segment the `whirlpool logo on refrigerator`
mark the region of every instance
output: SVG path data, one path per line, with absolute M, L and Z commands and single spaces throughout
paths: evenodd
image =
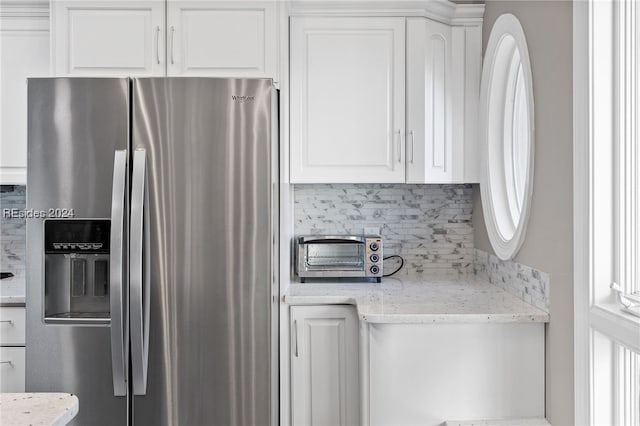
M 255 96 L 234 95 L 233 95 L 232 94 L 232 99 L 236 104 L 250 103 L 255 101 Z

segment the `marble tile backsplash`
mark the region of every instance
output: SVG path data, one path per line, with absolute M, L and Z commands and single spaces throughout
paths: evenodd
M 506 291 L 526 302 L 546 312 L 549 312 L 550 278 L 549 274 L 519 263 L 512 261 L 502 261 L 494 255 L 478 249 L 474 249 L 474 273 L 489 280 L 489 282 L 500 287 Z
M 6 217 L 3 213 L 0 217 L 0 269 L 4 272 L 11 272 L 17 276 L 25 276 L 26 248 L 26 219 Z M 26 186 L 0 185 L 0 213 L 7 209 L 16 209 L 23 210 L 26 205 Z
M 305 184 L 294 186 L 294 228 L 296 235 L 320 234 L 362 234 L 366 229 L 378 229 L 383 239 L 385 256 L 397 254 L 405 258 L 405 267 L 397 274 L 412 275 L 454 270 L 460 273 L 473 272 L 472 185 L 416 185 L 394 184 Z

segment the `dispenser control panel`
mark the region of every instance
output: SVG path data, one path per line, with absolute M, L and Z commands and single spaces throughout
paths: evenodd
M 110 220 L 98 219 L 50 219 L 44 221 L 45 250 L 45 254 L 82 253 L 109 253 L 110 235 Z

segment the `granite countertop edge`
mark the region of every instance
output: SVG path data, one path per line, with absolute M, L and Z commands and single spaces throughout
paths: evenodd
M 0 419 L 2 424 L 7 426 L 28 424 L 33 425 L 40 425 L 61 426 L 65 425 L 75 417 L 79 410 L 79 401 L 76 395 L 66 393 L 5 393 L 0 395 Z
M 24 306 L 26 302 L 26 282 L 25 277 L 20 275 L 0 280 L 0 306 Z
M 360 320 L 374 324 L 423 324 L 446 323 L 549 323 L 549 314 L 519 299 L 476 275 L 463 275 L 455 277 L 408 277 L 384 279 L 382 283 L 335 283 L 329 282 L 306 284 L 292 283 L 282 297 L 283 303 L 291 305 L 336 304 L 349 304 L 355 306 Z

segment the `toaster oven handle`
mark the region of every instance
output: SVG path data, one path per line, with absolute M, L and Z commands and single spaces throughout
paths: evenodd
M 299 237 L 298 242 L 301 244 L 324 243 L 355 243 L 353 242 L 361 243 L 365 243 L 366 239 L 361 236 L 305 236 L 303 237 Z

